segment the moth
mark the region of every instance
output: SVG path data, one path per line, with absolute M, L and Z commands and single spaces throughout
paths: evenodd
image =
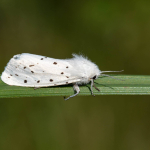
M 73 58 L 69 59 L 59 59 L 51 58 L 44 56 L 26 53 L 22 53 L 14 56 L 10 60 L 5 68 L 4 72 L 3 72 L 1 77 L 2 81 L 9 85 L 28 87 L 33 87 L 35 88 L 46 87 L 64 85 L 72 84 L 73 88 L 76 93 L 73 95 L 65 99 L 66 100 L 79 94 L 80 90 L 79 85 L 86 84 L 90 82 L 91 82 L 91 92 L 94 96 L 92 88 L 93 86 L 99 91 L 100 91 L 94 84 L 94 80 L 95 80 L 101 75 L 109 76 L 101 73 L 108 72 L 117 72 L 115 71 L 101 71 L 95 63 L 91 62 L 88 58 L 81 55 L 79 55 L 73 54 Z

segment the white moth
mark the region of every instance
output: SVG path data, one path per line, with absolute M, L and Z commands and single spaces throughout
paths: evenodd
M 99 89 L 95 87 L 94 82 L 95 78 L 96 79 L 105 72 L 116 72 L 114 71 L 103 71 L 99 70 L 98 66 L 86 58 L 81 55 L 79 55 L 73 54 L 73 58 L 69 59 L 56 59 L 38 55 L 26 53 L 21 54 L 16 55 L 12 58 L 11 58 L 4 70 L 1 77 L 2 81 L 9 85 L 21 86 L 26 87 L 35 87 L 33 88 L 45 87 L 63 85 L 73 84 L 73 87 L 76 92 L 75 94 L 64 100 L 66 100 L 79 94 L 80 90 L 79 86 L 77 85 L 86 84 L 90 82 L 91 82 L 91 92 L 93 96 L 93 92 L 92 87 L 94 86 L 98 91 Z

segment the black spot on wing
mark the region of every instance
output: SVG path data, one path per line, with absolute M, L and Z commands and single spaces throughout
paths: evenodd
M 58 63 L 56 62 L 52 63 L 56 65 Z
M 23 68 L 26 69 L 26 67 Z
M 18 74 L 14 74 L 17 76 L 18 76 Z
M 27 83 L 27 80 L 24 80 L 24 83 Z
M 33 65 L 29 65 L 29 67 L 35 66 Z
M 69 78 L 67 75 L 66 78 Z
M 37 83 L 40 83 L 40 80 L 38 80 Z
M 67 65 L 66 68 L 69 68 Z
M 43 58 L 40 59 L 43 60 Z
M 61 74 L 64 74 L 64 72 L 61 72 Z
M 50 79 L 50 82 L 53 82 L 53 79 Z
M 31 73 L 34 73 L 34 71 L 31 71 Z

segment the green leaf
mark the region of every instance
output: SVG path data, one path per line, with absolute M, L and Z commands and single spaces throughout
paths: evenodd
M 113 77 L 120 79 L 120 80 L 113 79 L 109 77 L 99 77 L 96 81 L 95 79 L 95 84 L 100 90 L 100 92 L 93 88 L 93 91 L 95 95 L 149 95 L 150 93 L 150 76 L 142 75 L 110 75 Z M 0 80 L 0 98 L 12 98 L 27 97 L 31 97 L 50 96 L 66 96 L 73 95 L 74 93 L 72 86 L 72 85 L 59 86 L 55 87 L 51 87 L 41 88 L 34 90 L 34 88 L 25 87 L 11 86 L 8 85 L 4 83 Z M 90 86 L 90 84 L 86 84 L 88 85 L 84 85 L 80 86 L 80 91 L 81 91 L 79 95 L 91 95 Z

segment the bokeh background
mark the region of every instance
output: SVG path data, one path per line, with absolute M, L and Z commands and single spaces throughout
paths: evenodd
M 98 65 L 101 70 L 125 70 L 122 74 L 150 75 L 149 67 L 150 47 L 150 1 L 136 0 L 128 0 L 124 1 L 114 0 L 81 0 L 62 1 L 60 0 L 0 0 L 0 71 L 2 72 L 8 61 L 13 55 L 23 53 L 32 53 L 60 59 L 70 58 L 72 53 L 81 53 L 87 56 Z M 0 99 L 0 150 L 55 150 L 110 150 L 146 150 L 150 149 L 150 96 L 145 96 L 78 96 L 65 102 L 62 97 L 57 97 L 5 99 Z

